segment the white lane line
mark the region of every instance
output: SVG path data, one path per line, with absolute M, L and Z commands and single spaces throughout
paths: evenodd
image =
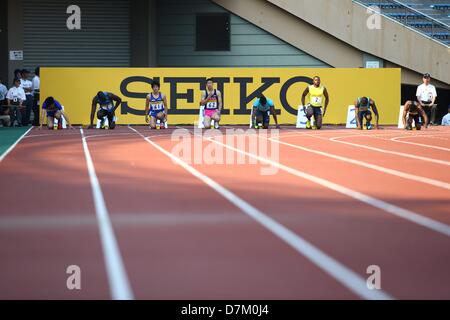
M 399 136 L 401 137 L 396 137 L 389 139 L 392 141 L 394 141 L 400 143 L 418 146 L 435 149 L 445 151 L 450 151 L 450 149 L 448 148 L 438 146 L 422 144 L 423 143 L 418 143 L 407 141 L 403 141 L 398 139 L 414 138 L 415 136 Z M 427 137 L 425 136 L 417 136 L 418 137 Z
M 31 138 L 47 136 L 53 136 L 58 137 L 71 136 L 75 135 L 78 136 L 79 134 L 79 133 L 74 127 L 73 131 L 76 131 L 73 133 L 69 133 L 57 134 L 59 133 L 51 134 L 35 134 L 26 136 L 25 138 Z
M 359 275 L 296 234 L 292 231 L 279 223 L 245 201 L 232 192 L 172 154 L 130 126 L 130 129 L 134 131 L 155 148 L 167 156 L 194 176 L 210 187 L 245 213 L 281 239 L 299 253 L 307 258 L 322 270 L 359 296 L 366 299 L 381 299 L 385 300 L 393 298 L 389 294 L 381 290 L 369 290 L 366 284 L 366 280 Z
M 114 300 L 129 300 L 133 299 L 133 294 L 120 252 L 117 241 L 114 233 L 109 215 L 98 178 L 96 174 L 93 162 L 82 127 L 80 130 L 86 162 L 90 180 L 95 207 L 101 241 L 105 262 L 106 269 L 110 288 L 111 295 Z
M 17 145 L 32 129 L 34 127 L 30 127 L 25 133 L 20 136 L 18 140 L 7 149 L 0 157 L 0 164 L 4 159 Z
M 85 139 L 90 139 L 98 137 L 109 137 L 113 136 L 114 138 L 114 136 L 133 135 L 129 133 L 114 133 L 112 134 L 95 134 L 87 136 L 85 136 Z
M 450 184 L 442 181 L 436 180 L 429 178 L 415 175 L 391 169 L 361 161 L 354 159 L 341 156 L 304 147 L 298 145 L 285 142 L 279 140 L 274 138 L 269 138 L 268 140 L 297 149 L 316 154 L 335 159 L 345 162 L 361 166 L 375 170 L 380 172 L 389 174 L 403 178 L 423 183 L 450 190 Z M 283 136 L 278 137 L 283 139 Z
M 367 204 L 401 218 L 429 229 L 450 237 L 450 226 L 441 222 L 426 217 L 419 214 L 365 194 L 351 189 L 322 178 L 314 176 L 271 160 L 242 150 L 228 145 L 211 138 L 207 138 L 206 140 L 223 146 L 224 147 L 252 158 L 276 167 L 293 175 L 323 186 Z
M 335 142 L 353 146 L 356 147 L 375 151 L 388 154 L 392 154 L 395 155 L 414 159 L 443 165 L 450 166 L 450 162 L 442 160 L 414 155 L 407 153 L 392 151 L 374 147 L 363 145 L 358 144 L 346 141 L 340 141 L 339 139 L 345 138 L 348 137 L 355 137 L 353 136 L 339 136 L 341 137 L 330 138 L 329 140 Z

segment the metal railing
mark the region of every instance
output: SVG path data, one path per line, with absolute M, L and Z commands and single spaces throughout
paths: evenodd
M 368 5 L 374 3 L 379 4 L 380 13 L 390 19 L 400 23 L 427 37 L 437 41 L 449 47 L 450 26 L 403 3 L 396 0 L 376 0 L 370 1 L 352 0 L 366 7 L 371 7 Z M 383 9 L 383 6 L 393 6 L 396 8 L 387 9 Z M 429 29 L 429 31 L 425 31 L 424 29 Z

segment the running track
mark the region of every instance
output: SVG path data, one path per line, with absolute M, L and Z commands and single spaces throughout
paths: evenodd
M 388 129 L 370 132 L 338 129 L 315 131 L 282 129 L 279 138 L 256 138 L 279 148 L 279 160 L 272 163 L 248 149 L 242 148 L 218 137 L 199 137 L 190 127 L 184 130 L 202 151 L 217 145 L 230 155 L 243 157 L 247 164 L 186 164 L 171 153 L 177 142 L 171 139 L 172 129 L 151 132 L 143 127 L 120 127 L 113 131 L 70 130 L 58 132 L 31 130 L 0 163 L 1 182 L 0 233 L 0 299 L 13 299 L 297 299 L 450 299 L 450 129 L 441 127 L 419 132 Z M 66 269 L 70 264 L 81 267 L 81 290 L 68 290 Z M 366 268 L 374 264 L 381 268 L 381 290 L 368 290 Z M 260 170 L 274 164 L 278 172 L 274 175 L 261 175 Z M 249 164 L 250 158 L 259 164 Z

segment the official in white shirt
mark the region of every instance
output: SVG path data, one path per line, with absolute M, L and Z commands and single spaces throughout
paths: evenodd
M 20 88 L 21 80 L 16 78 L 14 81 L 14 86 L 10 88 L 6 96 L 8 106 L 14 105 L 18 107 L 12 108 L 10 113 L 12 117 L 11 122 L 13 125 L 17 119 L 18 126 L 22 126 L 23 122 L 22 121 L 22 112 L 24 104 L 26 101 L 26 95 L 24 90 L 21 86 Z
M 417 89 L 416 95 L 417 101 L 424 110 L 428 115 L 430 120 L 430 124 L 434 126 L 436 119 L 436 114 L 437 106 L 435 103 L 437 96 L 437 92 L 435 86 L 430 84 L 431 78 L 430 73 L 425 73 L 423 76 L 423 84 L 419 85 Z
M 32 80 L 32 85 L 33 93 L 39 92 L 40 90 L 40 77 L 39 72 L 40 74 L 40 69 L 38 66 L 35 70 L 35 75 Z
M 448 113 L 443 117 L 441 125 L 444 126 L 450 126 L 450 104 L 448 107 Z
M 40 119 L 39 115 L 40 95 L 40 79 L 39 72 L 40 74 L 40 69 L 38 66 L 35 70 L 35 75 L 32 80 L 33 104 L 32 110 L 34 115 L 33 126 L 38 126 L 40 125 L 39 120 Z
M 6 99 L 6 95 L 8 91 L 7 87 L 2 83 L 2 79 L 0 77 L 0 105 L 4 104 Z
M 21 86 L 24 90 L 26 95 L 26 100 L 25 104 L 26 108 L 25 115 L 23 119 L 22 124 L 25 125 L 25 126 L 29 124 L 31 112 L 33 105 L 33 86 L 32 81 L 29 80 L 30 76 L 30 71 L 26 70 L 28 69 L 23 69 L 21 75 L 22 75 L 21 82 Z M 40 115 L 35 115 L 35 117 Z

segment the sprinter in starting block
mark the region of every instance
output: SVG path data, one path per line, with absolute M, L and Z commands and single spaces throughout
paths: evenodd
M 366 129 L 371 131 L 372 127 L 371 123 L 372 119 L 372 110 L 375 115 L 376 121 L 375 128 L 379 130 L 379 114 L 376 105 L 375 101 L 367 97 L 359 97 L 355 102 L 354 107 L 355 105 L 355 110 L 357 125 L 358 129 L 363 130 L 364 126 L 364 118 L 366 121 Z
M 267 98 L 261 94 L 259 98 L 256 99 L 253 105 L 252 116 L 252 120 L 253 128 L 260 129 L 268 129 L 270 122 L 270 116 L 272 113 L 277 129 L 281 128 L 278 123 L 277 116 L 275 110 L 274 104 L 272 100 Z
M 90 118 L 90 124 L 87 129 L 93 128 L 94 116 L 97 109 L 97 103 L 100 107 L 97 113 L 97 117 L 102 123 L 101 128 L 108 129 L 115 129 L 115 111 L 121 103 L 121 98 L 109 92 L 99 91 L 92 101 L 91 113 Z M 115 102 L 115 105 L 112 104 Z
M 402 116 L 404 128 L 407 130 L 411 130 L 413 129 L 412 125 L 414 120 L 416 130 L 421 130 L 422 125 L 420 119 L 421 116 L 423 123 L 427 129 L 428 125 L 428 117 L 426 113 L 423 109 L 421 105 L 416 101 L 407 101 L 404 106 L 404 110 Z
M 145 119 L 146 123 L 150 123 L 150 128 L 153 129 L 167 128 L 167 100 L 166 95 L 160 92 L 160 83 L 156 81 L 153 81 L 152 86 L 152 92 L 148 94 L 146 98 L 145 115 Z
M 203 108 L 203 123 L 205 129 L 210 129 L 213 121 L 214 121 L 214 128 L 219 129 L 219 123 L 221 119 L 222 101 L 222 96 L 221 92 L 213 87 L 214 83 L 212 78 L 208 78 L 206 81 L 206 90 L 202 92 L 200 104 Z
M 62 128 L 62 122 L 64 118 L 68 125 L 69 129 L 73 129 L 70 123 L 69 118 L 63 109 L 62 105 L 56 100 L 52 97 L 47 97 L 42 105 L 42 109 L 39 129 L 42 129 L 45 116 L 47 119 L 47 125 L 50 130 L 54 129 L 58 129 Z
M 306 129 L 312 129 L 311 122 L 311 118 L 314 117 L 315 123 L 317 129 L 321 129 L 322 125 L 322 120 L 326 113 L 329 102 L 329 95 L 327 89 L 321 85 L 321 79 L 318 75 L 313 78 L 313 84 L 308 86 L 304 91 L 301 98 L 303 106 L 306 106 L 305 111 L 307 119 Z M 306 98 L 309 94 L 310 103 L 307 105 L 305 103 Z M 323 114 L 322 111 L 322 106 L 323 108 Z

